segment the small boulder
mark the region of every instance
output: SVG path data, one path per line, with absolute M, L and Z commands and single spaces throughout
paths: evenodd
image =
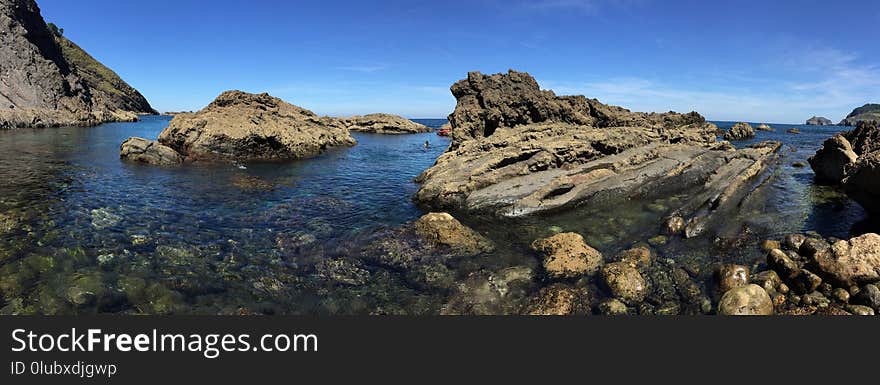
M 559 284 L 542 288 L 534 299 L 533 297 L 523 312 L 528 315 L 542 315 L 546 316 L 559 315 L 587 315 L 591 313 L 589 291 L 585 288 L 574 288 Z
M 628 263 L 633 266 L 639 268 L 645 268 L 651 265 L 653 258 L 653 254 L 649 248 L 643 246 L 639 246 L 628 250 L 626 250 L 617 255 L 616 260 L 622 262 Z
M 638 270 L 630 264 L 622 262 L 614 262 L 603 267 L 601 271 L 602 278 L 604 283 L 611 292 L 613 296 L 630 305 L 634 305 L 644 301 L 647 294 L 647 283 Z
M 880 312 L 880 288 L 873 284 L 866 284 L 860 289 L 858 293 L 855 297 L 854 302 L 870 307 Z
M 726 292 L 734 288 L 744 286 L 749 284 L 749 269 L 745 266 L 732 264 L 722 265 L 718 272 L 719 286 L 722 293 Z
M 836 242 L 831 246 L 830 251 L 824 250 L 810 254 L 811 262 L 824 274 L 847 287 L 856 284 L 870 283 L 880 280 L 880 235 L 870 233 L 853 238 L 848 241 L 841 240 Z
M 769 295 L 764 289 L 754 283 L 729 290 L 724 294 L 719 303 L 718 313 L 724 315 L 772 315 L 774 312 L 773 303 Z
M 448 213 L 430 213 L 423 216 L 414 223 L 414 227 L 417 234 L 427 241 L 436 245 L 440 245 L 450 247 L 456 252 L 466 255 L 474 255 L 486 252 L 491 252 L 494 248 L 490 241 L 475 231 L 464 225 Z
M 779 276 L 786 280 L 795 277 L 798 273 L 800 269 L 795 261 L 790 258 L 786 253 L 778 249 L 774 249 L 768 254 L 767 261 L 768 266 L 777 272 Z
M 612 298 L 605 301 L 599 304 L 598 309 L 602 315 L 610 316 L 627 315 L 627 307 L 624 303 L 617 299 Z
M 532 248 L 544 256 L 543 265 L 549 275 L 556 278 L 569 278 L 595 274 L 604 261 L 603 254 L 586 244 L 582 236 L 575 233 L 560 233 L 548 238 L 537 240 L 532 244 Z
M 757 273 L 753 275 L 751 281 L 768 291 L 773 290 L 779 291 L 778 288 L 782 285 L 782 281 L 779 276 L 774 270 L 768 270 Z
M 163 166 L 171 166 L 180 164 L 183 160 L 180 154 L 173 149 L 158 142 L 136 137 L 131 137 L 122 143 L 120 147 L 120 158 L 129 161 L 154 165 Z

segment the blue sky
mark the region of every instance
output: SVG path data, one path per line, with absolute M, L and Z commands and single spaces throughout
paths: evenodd
M 161 111 L 200 109 L 227 88 L 269 93 L 321 114 L 340 115 L 386 112 L 412 117 L 445 117 L 456 105 L 448 87 L 471 71 L 493 73 L 514 69 L 532 73 L 544 87 L 562 94 L 581 94 L 638 111 L 696 110 L 713 120 L 743 120 L 779 123 L 801 122 L 816 114 L 837 121 L 865 102 L 880 102 L 880 43 L 877 38 L 880 27 L 880 1 L 792 1 L 546 0 L 397 1 L 153 0 L 148 2 L 111 0 L 38 0 L 46 20 L 65 28 L 65 34 L 136 87 Z

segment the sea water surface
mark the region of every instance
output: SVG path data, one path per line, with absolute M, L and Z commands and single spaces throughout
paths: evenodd
M 151 115 L 136 123 L 113 123 L 91 128 L 17 130 L 0 134 L 0 314 L 164 313 L 233 314 L 436 313 L 449 292 L 412 287 L 394 271 L 373 271 L 369 284 L 341 288 L 313 285 L 314 276 L 300 273 L 302 267 L 329 255 L 349 254 L 376 233 L 405 224 L 424 214 L 410 199 L 418 187 L 412 179 L 434 163 L 450 142 L 436 134 L 392 135 L 353 134 L 358 146 L 332 150 L 314 159 L 291 162 L 202 165 L 163 168 L 120 162 L 118 155 L 119 144 L 131 135 L 155 139 L 171 118 Z M 730 219 L 731 225 L 757 239 L 778 238 L 786 234 L 812 231 L 839 238 L 873 229 L 862 209 L 834 188 L 814 186 L 810 167 L 797 167 L 841 127 L 774 125 L 776 132 L 758 132 L 758 138 L 736 146 L 767 139 L 784 142 L 782 163 L 773 171 L 770 188 L 739 217 Z M 492 238 L 499 246 L 496 254 L 473 263 L 467 269 L 538 264 L 528 250 L 530 241 L 561 230 L 579 232 L 596 248 L 609 254 L 653 238 L 660 232 L 656 217 L 673 204 L 664 200 L 573 210 L 561 215 L 505 221 L 461 215 L 463 221 Z M 708 264 L 729 260 L 751 263 L 759 258 L 757 247 L 720 250 L 715 239 L 690 241 L 674 240 L 657 248 L 666 258 L 692 258 L 691 263 Z M 417 120 L 436 129 L 446 120 Z M 785 133 L 789 128 L 798 128 L 802 134 Z M 722 129 L 734 123 L 717 122 Z

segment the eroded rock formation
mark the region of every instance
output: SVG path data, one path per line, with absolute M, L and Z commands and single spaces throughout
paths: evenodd
M 880 166 L 880 133 L 876 122 L 862 122 L 857 123 L 855 129 L 835 136 L 825 142 L 823 146 L 809 161 L 816 175 L 816 182 L 824 184 L 841 185 L 848 195 L 873 215 L 880 214 Z
M 334 118 L 320 117 L 308 110 L 298 107 L 266 94 L 251 94 L 239 91 L 226 91 L 204 109 L 192 114 L 177 114 L 159 137 L 159 142 L 177 151 L 188 161 L 215 160 L 245 161 L 250 160 L 283 160 L 313 157 L 332 147 L 351 146 L 355 143 L 347 128 Z
M 451 88 L 459 103 L 450 118 L 453 141 L 450 149 L 437 160 L 436 164 L 416 178 L 421 185 L 415 199 L 425 206 L 488 212 L 504 216 L 518 216 L 594 203 L 607 203 L 615 200 L 689 192 L 690 199 L 675 210 L 692 235 L 698 235 L 705 227 L 705 221 L 712 213 L 736 206 L 757 176 L 761 174 L 775 157 L 780 144 L 772 142 L 737 150 L 727 143 L 716 141 L 716 128 L 697 113 L 635 113 L 619 107 L 608 106 L 582 96 L 557 96 L 551 91 L 541 90 L 529 74 L 511 71 L 505 74 L 487 75 L 472 73 Z

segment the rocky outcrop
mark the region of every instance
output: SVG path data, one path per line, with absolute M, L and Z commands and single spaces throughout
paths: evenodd
M 813 156 L 807 160 L 816 174 L 816 180 L 821 183 L 834 184 L 839 184 L 844 178 L 846 174 L 846 169 L 854 165 L 858 157 L 848 140 L 841 135 L 837 135 L 825 141 L 822 148 Z
M 266 94 L 251 94 L 239 91 L 226 91 L 205 108 L 193 114 L 177 114 L 159 136 L 159 142 L 177 151 L 188 161 L 214 161 L 285 160 L 313 157 L 332 147 L 351 146 L 355 143 L 347 128 L 334 118 L 320 117 L 308 110 L 298 107 Z
M 880 213 L 880 164 L 880 133 L 876 122 L 858 122 L 854 130 L 837 135 L 825 142 L 822 148 L 810 159 L 810 163 L 817 176 L 817 182 L 827 184 L 840 184 L 848 195 L 868 211 L 875 215 Z
M 407 134 L 431 132 L 431 128 L 396 115 L 378 113 L 361 116 L 355 116 L 339 119 L 350 131 L 380 134 Z
M 880 121 L 880 104 L 868 104 L 855 109 L 844 119 L 838 124 L 842 126 L 855 126 L 860 122 L 875 122 Z
M 34 0 L 0 0 L 0 73 L 4 74 L 0 80 L 0 129 L 31 127 L 86 126 L 112 121 L 137 121 L 137 113 L 155 113 L 143 96 L 123 81 L 113 72 L 98 62 L 73 43 L 48 28 Z
M 806 125 L 813 125 L 820 126 L 833 125 L 833 122 L 831 120 L 824 117 L 820 117 L 814 116 L 806 121 Z
M 120 158 L 129 161 L 154 165 L 164 166 L 168 166 L 180 164 L 183 159 L 175 150 L 158 142 L 136 137 L 132 137 L 121 144 L 120 151 Z
M 775 129 L 768 125 L 764 123 L 761 123 L 755 127 L 755 130 L 762 131 L 766 131 L 770 132 L 775 131 Z
M 430 208 L 461 209 L 510 217 L 561 210 L 578 205 L 603 205 L 622 200 L 658 197 L 683 194 L 690 198 L 671 210 L 681 225 L 675 229 L 691 237 L 703 233 L 719 213 L 735 209 L 776 158 L 779 143 L 768 142 L 737 150 L 727 143 L 716 141 L 715 126 L 706 122 L 699 114 L 657 114 L 635 113 L 582 97 L 558 97 L 550 91 L 542 91 L 528 74 L 513 72 L 489 76 L 473 73 L 452 87 L 459 102 L 451 117 L 453 145 L 427 170 L 416 179 L 422 185 L 415 198 L 419 203 Z
M 753 127 L 748 123 L 740 122 L 731 127 L 724 135 L 724 139 L 732 141 L 739 140 L 743 140 L 750 139 L 755 137 L 755 131 Z

